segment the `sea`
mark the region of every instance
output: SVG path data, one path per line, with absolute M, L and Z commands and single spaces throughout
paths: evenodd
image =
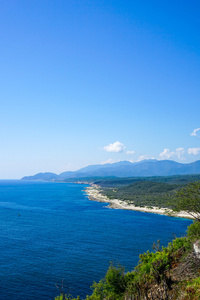
M 188 225 L 193 221 L 187 219 L 170 217 L 156 214 L 108 208 L 107 204 L 89 200 L 85 192 L 86 185 L 69 183 L 41 182 L 13 180 L 0 180 L 0 299 L 31 300 L 42 299 L 46 300 L 52 299 L 61 293 L 59 289 L 74 296 L 79 295 L 83 298 L 92 293 L 91 286 L 94 281 L 98 282 L 105 275 L 110 263 L 115 265 L 122 264 L 126 271 L 132 271 L 138 262 L 140 254 L 152 249 L 153 243 L 160 240 L 161 245 L 165 246 L 175 237 L 185 236 Z

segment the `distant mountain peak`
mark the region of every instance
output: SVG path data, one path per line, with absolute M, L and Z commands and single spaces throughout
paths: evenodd
M 185 164 L 176 162 L 171 160 L 165 160 L 147 159 L 142 161 L 133 163 L 129 161 L 122 161 L 114 163 L 92 165 L 87 166 L 76 171 L 70 171 L 64 172 L 59 175 L 49 172 L 35 174 L 37 175 L 23 177 L 22 180 L 48 180 L 46 181 L 64 180 L 70 178 L 100 177 L 135 177 L 158 176 L 185 175 L 192 174 L 200 174 L 200 161 Z

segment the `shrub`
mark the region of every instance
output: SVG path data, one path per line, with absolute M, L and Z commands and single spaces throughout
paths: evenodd
M 93 294 L 86 299 L 91 300 L 102 300 L 106 298 L 106 299 L 113 300 L 121 300 L 124 292 L 125 292 L 126 288 L 126 280 L 124 272 L 124 268 L 120 266 L 116 267 L 111 264 L 108 270 L 104 279 L 100 280 L 99 284 L 95 282 L 94 283 L 91 288 L 93 289 Z
M 191 299 L 195 300 L 199 300 L 200 298 L 200 277 L 196 278 L 190 281 L 186 282 L 185 287 L 184 286 L 185 293 L 184 298 L 181 299 L 186 300 L 193 300 Z
M 199 239 L 200 239 L 200 223 L 199 221 L 195 221 L 188 227 L 187 234 L 187 235 L 191 241 L 193 241 Z
M 175 257 L 179 251 L 180 252 L 181 251 L 182 253 L 186 251 L 191 249 L 191 243 L 187 237 L 180 237 L 182 238 L 178 238 L 174 239 L 171 243 L 169 243 L 167 248 L 169 252 L 170 251 Z

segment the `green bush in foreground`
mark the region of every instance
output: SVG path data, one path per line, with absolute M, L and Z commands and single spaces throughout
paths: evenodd
M 199 277 L 197 278 L 196 278 L 186 282 L 185 285 L 185 293 L 184 300 L 196 299 L 200 299 L 200 277 Z
M 198 221 L 193 222 L 190 226 L 189 226 L 187 231 L 187 235 L 190 241 L 192 241 L 196 240 L 200 238 L 200 222 Z
M 56 297 L 55 300 L 81 300 L 80 296 L 79 296 L 76 298 L 73 297 L 69 295 L 62 295 L 64 294 L 61 295 Z

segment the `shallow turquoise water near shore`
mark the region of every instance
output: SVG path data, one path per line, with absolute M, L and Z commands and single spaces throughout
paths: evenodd
M 69 290 L 71 294 L 84 296 L 91 293 L 90 287 L 94 280 L 98 281 L 104 276 L 111 261 L 120 263 L 125 266 L 126 270 L 131 270 L 137 263 L 139 254 L 151 249 L 153 242 L 160 240 L 162 245 L 166 245 L 175 236 L 183 236 L 191 220 L 170 217 L 133 211 L 108 209 L 105 203 L 100 203 L 88 200 L 87 196 L 84 192 L 84 185 L 60 183 L 13 181 L 0 181 L 0 267 L 1 271 L 0 282 L 0 299 L 52 299 L 60 293 L 54 284 L 61 283 L 63 278 L 67 293 Z

